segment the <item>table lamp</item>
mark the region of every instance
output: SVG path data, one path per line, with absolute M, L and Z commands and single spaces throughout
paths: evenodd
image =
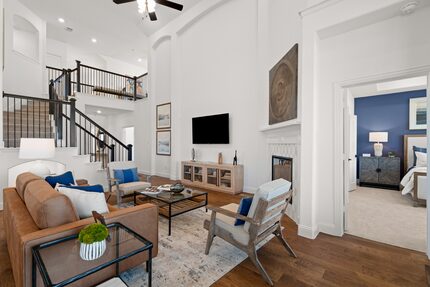
M 44 177 L 50 174 L 50 169 L 40 160 L 44 159 L 53 158 L 55 155 L 55 144 L 54 139 L 50 138 L 21 138 L 20 142 L 19 159 L 31 159 L 35 160 L 34 164 L 29 171 L 39 176 Z
M 370 132 L 369 135 L 369 142 L 374 142 L 374 153 L 376 157 L 380 157 L 382 156 L 383 148 L 383 142 L 388 142 L 388 132 Z

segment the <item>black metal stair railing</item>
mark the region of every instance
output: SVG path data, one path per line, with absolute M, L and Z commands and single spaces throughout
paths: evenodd
M 148 96 L 144 88 L 144 78 L 147 74 L 132 77 L 90 66 L 82 64 L 80 61 L 76 61 L 76 68 L 72 69 L 66 69 L 62 70 L 57 68 L 47 67 L 50 89 L 55 90 L 60 97 L 73 94 L 75 92 L 80 92 L 93 95 L 125 100 L 136 100 L 145 98 Z
M 132 160 L 132 145 L 126 145 L 82 112 L 76 109 L 75 98 L 69 96 L 69 102 L 56 98 L 57 93 L 50 93 L 50 99 L 37 98 L 3 93 L 3 121 L 4 133 L 3 137 L 6 148 L 19 148 L 20 138 L 54 138 L 57 147 L 77 147 L 80 155 L 90 155 L 90 162 L 101 162 L 103 167 L 106 167 L 107 163 L 113 161 L 123 161 Z

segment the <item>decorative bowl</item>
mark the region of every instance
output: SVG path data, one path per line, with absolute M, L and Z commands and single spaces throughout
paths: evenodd
M 174 193 L 181 193 L 185 188 L 185 186 L 179 183 L 178 183 L 176 184 L 175 184 L 170 187 L 170 191 Z

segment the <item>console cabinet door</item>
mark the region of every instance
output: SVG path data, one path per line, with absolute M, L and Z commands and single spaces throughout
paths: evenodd
M 378 167 L 378 158 L 372 157 L 360 157 L 360 163 L 359 161 L 360 167 L 360 182 L 367 183 L 378 183 L 378 171 L 377 173 Z
M 400 158 L 394 158 L 383 157 L 379 158 L 379 166 L 380 170 L 379 177 L 379 183 L 381 184 L 392 185 L 399 185 L 400 179 Z

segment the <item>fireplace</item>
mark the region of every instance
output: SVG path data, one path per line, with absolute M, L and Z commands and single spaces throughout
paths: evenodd
M 288 157 L 273 155 L 272 158 L 272 180 L 276 180 L 277 179 L 282 178 L 289 181 L 289 182 L 293 183 L 293 159 Z

